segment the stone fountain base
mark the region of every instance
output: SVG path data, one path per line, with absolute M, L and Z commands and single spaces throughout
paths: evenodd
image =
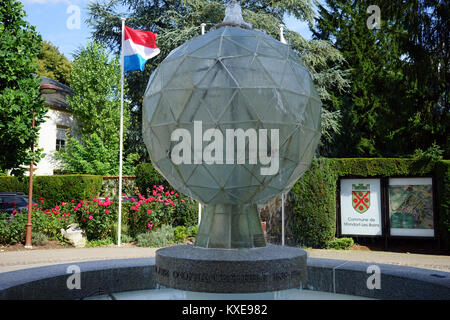
M 156 253 L 156 281 L 162 286 L 189 291 L 223 293 L 242 293 L 275 291 L 301 287 L 307 280 L 307 255 L 305 251 L 294 247 L 290 247 L 271 245 L 255 248 L 225 249 L 205 248 L 192 245 L 179 245 L 160 249 Z

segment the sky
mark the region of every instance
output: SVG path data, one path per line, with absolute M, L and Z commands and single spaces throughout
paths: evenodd
M 85 22 L 88 16 L 87 9 L 88 4 L 95 0 L 21 0 L 24 6 L 24 9 L 27 14 L 26 20 L 32 25 L 36 26 L 36 30 L 41 34 L 43 40 L 49 41 L 58 47 L 61 53 L 63 53 L 69 60 L 73 60 L 73 54 L 78 48 L 83 47 L 89 42 L 91 35 L 91 30 Z M 286 16 L 284 21 L 287 28 L 297 32 L 307 39 L 311 39 L 311 33 L 306 22 L 299 21 L 293 17 Z

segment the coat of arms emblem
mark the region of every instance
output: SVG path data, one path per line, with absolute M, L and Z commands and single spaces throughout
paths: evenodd
M 370 206 L 370 184 L 363 184 L 355 185 L 357 184 L 352 184 L 352 205 L 355 211 L 361 214 L 362 214 L 368 210 Z

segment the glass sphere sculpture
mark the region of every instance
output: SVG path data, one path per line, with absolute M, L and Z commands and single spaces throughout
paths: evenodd
M 315 88 L 309 72 L 295 52 L 288 46 L 258 30 L 225 25 L 187 42 L 172 51 L 150 77 L 143 101 L 143 137 L 154 166 L 175 189 L 201 202 L 205 207 L 195 245 L 204 247 L 225 248 L 258 247 L 266 245 L 256 207 L 256 203 L 263 203 L 290 189 L 309 167 L 320 138 L 321 102 Z

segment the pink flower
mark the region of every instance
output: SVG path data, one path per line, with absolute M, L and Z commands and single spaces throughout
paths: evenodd
M 88 220 L 92 220 L 93 218 L 93 216 L 91 214 L 88 218 L 90 219 Z
M 171 191 L 170 194 L 173 195 L 174 193 L 174 191 Z
M 149 208 L 147 211 L 147 214 L 150 214 L 151 212 L 151 210 Z
M 54 207 L 56 208 L 54 209 L 59 210 L 59 206 L 58 205 Z
M 110 199 L 107 197 L 105 197 L 105 200 L 108 201 Z
M 39 201 L 42 203 L 44 203 L 44 200 Z
M 135 200 L 134 196 L 133 198 L 132 196 L 131 201 L 134 202 Z
M 153 225 L 152 222 L 149 222 L 147 225 L 149 229 L 152 229 Z
M 176 197 L 180 197 L 179 196 L 176 192 L 175 195 Z
M 132 205 L 131 210 L 135 210 L 136 208 L 137 207 L 133 206 Z
M 106 214 L 109 214 L 109 210 L 107 208 L 105 211 Z
M 14 209 L 13 211 L 12 211 L 13 216 L 14 215 L 18 212 Z
M 86 221 L 85 217 L 84 219 L 83 217 L 83 221 Z
M 93 202 L 98 202 L 100 200 L 95 198 L 94 197 Z
M 122 196 L 126 196 L 125 192 L 124 194 L 123 192 Z
M 153 190 L 152 194 L 153 192 L 153 196 L 156 196 L 157 193 L 156 190 Z
M 169 195 L 170 194 L 168 190 L 165 194 L 165 195 Z
M 181 199 L 181 202 L 185 202 L 184 199 Z

